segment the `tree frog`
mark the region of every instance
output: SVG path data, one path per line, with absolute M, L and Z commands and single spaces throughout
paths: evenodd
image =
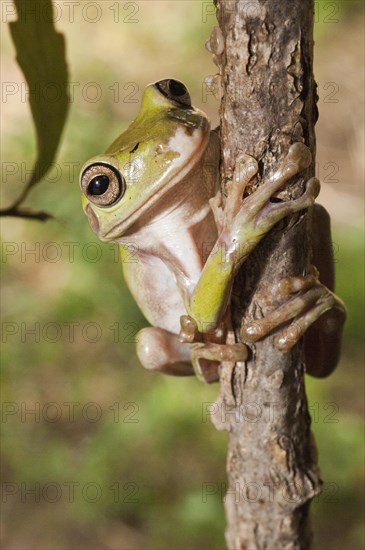
M 119 243 L 125 279 L 138 305 L 151 325 L 138 333 L 137 354 L 143 366 L 150 370 L 177 375 L 195 374 L 205 382 L 218 381 L 221 361 L 241 362 L 247 360 L 250 344 L 276 331 L 275 345 L 285 353 L 296 343 L 314 322 L 316 329 L 304 336 L 308 373 L 323 377 L 333 370 L 338 359 L 342 327 L 345 317 L 345 306 L 319 279 L 318 271 L 312 266 L 302 277 L 290 277 L 278 282 L 277 290 L 282 296 L 282 305 L 263 318 L 242 327 L 242 342 L 227 343 L 227 335 L 230 331 L 229 310 L 230 295 L 235 275 L 253 249 L 275 224 L 290 214 L 312 207 L 320 187 L 317 178 L 310 178 L 303 194 L 298 199 L 281 202 L 269 200 L 294 176 L 311 164 L 311 151 L 302 143 L 292 144 L 284 161 L 272 176 L 244 199 L 245 188 L 258 172 L 257 161 L 249 155 L 239 154 L 231 182 L 227 182 L 227 197 L 223 200 L 219 187 L 219 168 L 220 150 L 218 132 L 211 129 L 207 116 L 192 105 L 189 93 L 184 84 L 174 79 L 166 79 L 147 86 L 144 91 L 139 114 L 124 133 L 117 138 L 103 155 L 92 158 L 83 166 L 80 179 L 83 207 L 92 229 L 102 241 Z M 328 216 L 320 206 L 314 210 L 315 236 L 321 239 L 322 254 L 313 257 L 321 261 L 324 244 L 330 246 Z M 326 265 L 324 281 L 333 289 L 332 267 Z M 329 339 L 331 346 L 323 345 Z

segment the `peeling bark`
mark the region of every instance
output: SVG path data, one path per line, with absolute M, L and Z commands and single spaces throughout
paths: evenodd
M 226 540 L 229 549 L 309 549 L 311 536 L 308 517 L 310 501 L 320 490 L 320 481 L 304 386 L 304 366 L 300 346 L 296 346 L 288 354 L 277 351 L 273 345 L 274 334 L 251 346 L 252 355 L 249 362 L 235 366 L 226 364 L 222 376 L 218 411 L 213 419 L 217 428 L 229 431 L 229 443 L 227 463 L 228 489 L 225 501 L 227 520 Z M 217 0 L 217 17 L 224 37 L 225 51 L 221 56 L 223 96 L 221 111 L 222 168 L 223 184 L 231 177 L 237 155 L 241 151 L 254 156 L 259 162 L 260 176 L 247 192 L 252 192 L 265 176 L 273 172 L 294 142 L 303 141 L 315 155 L 316 88 L 312 73 L 313 37 L 313 0 L 294 0 L 278 2 L 271 0 Z M 303 274 L 309 263 L 310 249 L 309 212 L 296 215 L 277 225 L 255 250 L 242 268 L 234 284 L 232 317 L 237 340 L 241 325 L 267 314 L 279 305 L 278 298 L 272 293 L 273 284 L 286 276 Z M 285 200 L 298 197 L 304 191 L 304 182 L 314 174 L 314 159 L 312 166 L 293 181 L 279 196 Z

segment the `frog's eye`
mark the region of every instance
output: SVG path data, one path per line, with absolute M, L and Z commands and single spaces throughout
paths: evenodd
M 110 206 L 122 197 L 126 189 L 125 180 L 117 169 L 112 165 L 101 163 L 89 165 L 84 171 L 81 178 L 81 184 L 82 190 L 88 199 L 93 203 L 99 206 Z
M 155 85 L 160 92 L 166 97 L 171 100 L 172 100 L 180 105 L 187 107 L 191 107 L 191 99 L 189 93 L 187 89 L 183 83 L 179 81 L 170 79 L 158 81 Z

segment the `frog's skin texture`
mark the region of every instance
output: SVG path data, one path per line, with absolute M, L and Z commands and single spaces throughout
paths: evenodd
M 324 253 L 324 246 L 331 247 L 328 214 L 319 206 L 314 209 L 315 245 L 321 243 L 321 254 L 314 253 L 314 260 L 327 287 L 320 282 L 318 272 L 313 266 L 301 277 L 291 277 L 279 282 L 277 290 L 283 297 L 283 305 L 264 318 L 242 328 L 242 338 L 245 343 L 226 344 L 228 336 L 232 337 L 229 320 L 229 302 L 233 279 L 238 270 L 253 249 L 274 225 L 288 215 L 312 207 L 319 192 L 319 181 L 314 178 L 308 181 L 303 195 L 298 199 L 285 202 L 270 202 L 270 198 L 284 186 L 288 180 L 311 164 L 310 150 L 302 143 L 292 144 L 285 160 L 275 173 L 247 198 L 242 199 L 245 188 L 258 171 L 256 159 L 243 154 L 238 157 L 232 181 L 227 184 L 228 195 L 223 206 L 219 189 L 219 142 L 217 132 L 211 129 L 206 115 L 192 106 L 188 91 L 183 84 L 175 80 L 164 80 L 148 86 L 145 90 L 139 114 L 132 124 L 108 149 L 105 154 L 94 158 L 84 165 L 81 175 L 83 207 L 93 230 L 103 242 L 117 242 L 120 247 L 125 279 L 140 308 L 152 326 L 141 330 L 138 335 L 137 353 L 143 366 L 150 370 L 179 375 L 197 374 L 205 383 L 218 380 L 220 361 L 245 361 L 248 356 L 248 344 L 280 330 L 274 344 L 285 353 L 305 334 L 305 350 L 308 372 L 317 376 L 325 376 L 333 370 L 338 360 L 345 309 L 342 303 L 333 293 L 333 267 L 327 263 L 322 267 L 320 260 L 329 256 Z

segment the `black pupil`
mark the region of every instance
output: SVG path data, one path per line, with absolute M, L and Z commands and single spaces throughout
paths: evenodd
M 169 83 L 169 89 L 171 94 L 178 97 L 183 95 L 187 92 L 186 88 L 181 82 L 174 80 L 170 80 Z
M 88 193 L 91 195 L 100 195 L 104 194 L 107 190 L 109 186 L 110 180 L 108 176 L 104 175 L 99 175 L 97 176 L 93 177 L 88 186 Z

